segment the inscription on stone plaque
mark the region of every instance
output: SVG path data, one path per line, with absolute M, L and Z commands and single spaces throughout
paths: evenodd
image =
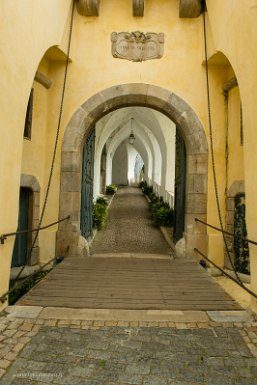
M 141 62 L 146 60 L 157 59 L 161 58 L 163 56 L 164 44 L 164 33 L 145 33 L 138 31 L 130 33 L 126 32 L 122 32 L 118 33 L 114 32 L 111 34 L 112 48 L 112 53 L 113 57 L 117 58 L 126 59 L 135 62 Z

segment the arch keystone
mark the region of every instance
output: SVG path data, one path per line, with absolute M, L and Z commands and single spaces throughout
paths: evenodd
M 154 105 L 154 108 L 159 107 L 163 112 L 163 110 L 170 99 L 172 94 L 171 93 L 171 92 L 167 90 L 156 86 L 150 85 L 147 91 L 146 102 L 148 106 Z

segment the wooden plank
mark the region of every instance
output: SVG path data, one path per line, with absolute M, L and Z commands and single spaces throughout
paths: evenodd
M 162 259 L 111 258 L 96 257 L 98 258 L 79 259 L 73 258 L 66 260 L 56 268 L 18 302 L 18 304 L 27 305 L 52 306 L 84 308 L 146 309 L 195 310 L 223 310 L 240 309 L 239 305 L 229 297 L 222 288 L 218 286 L 208 274 L 194 262 L 185 262 Z

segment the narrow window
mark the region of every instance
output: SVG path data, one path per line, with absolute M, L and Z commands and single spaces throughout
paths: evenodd
M 24 130 L 24 138 L 29 139 L 31 139 L 32 118 L 33 108 L 33 97 L 34 89 L 31 89 L 31 91 L 27 107 L 25 123 Z

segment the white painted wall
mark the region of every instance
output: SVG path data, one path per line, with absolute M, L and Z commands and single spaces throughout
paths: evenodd
M 122 142 L 117 148 L 113 157 L 112 172 L 112 183 L 116 184 L 117 185 L 127 185 L 128 177 L 128 155 L 127 144 L 126 142 Z
M 128 178 L 129 184 L 135 184 L 136 180 L 135 179 L 135 164 L 138 153 L 133 145 L 127 143 L 128 161 Z
M 165 190 L 169 192 L 174 196 L 175 173 L 175 153 L 176 131 L 176 126 L 171 120 L 161 113 L 157 111 L 153 111 L 153 113 L 157 118 L 160 124 L 167 148 L 166 163 L 164 167 L 165 171 Z

